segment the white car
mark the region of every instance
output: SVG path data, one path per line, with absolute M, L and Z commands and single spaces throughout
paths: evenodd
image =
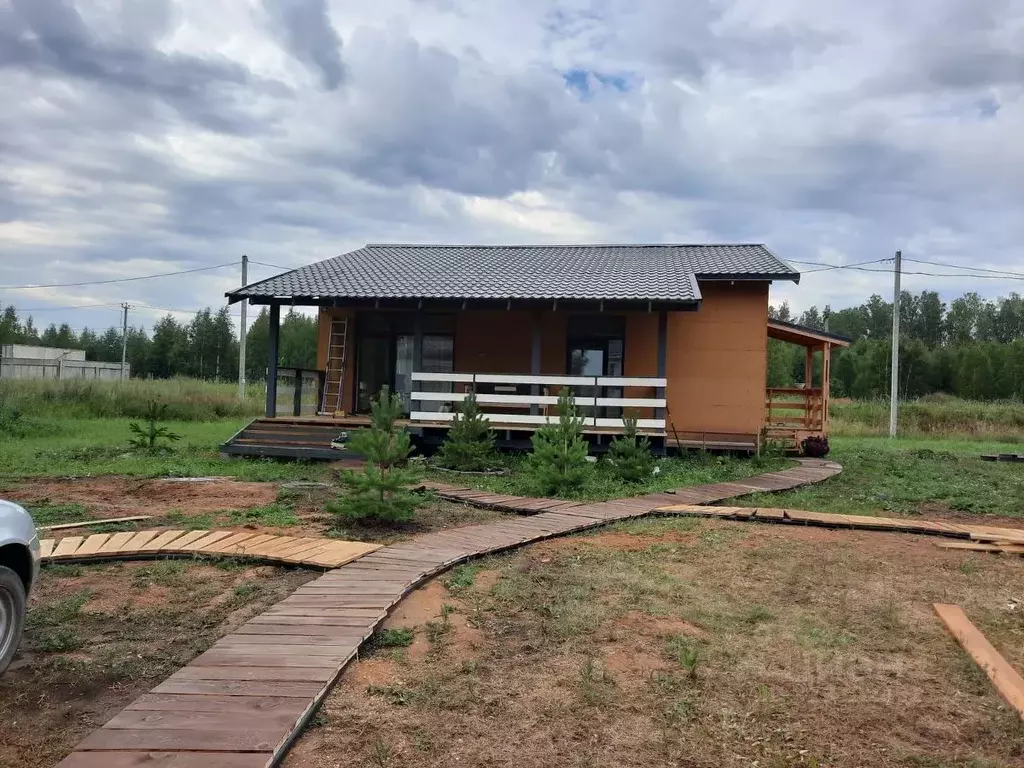
M 28 596 L 39 574 L 40 546 L 34 522 L 28 512 L 20 506 L 11 502 L 0 500 L 0 675 L 4 672 L 11 662 L 18 648 L 24 626 Z

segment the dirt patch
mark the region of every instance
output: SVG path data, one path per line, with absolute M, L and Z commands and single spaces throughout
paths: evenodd
M 461 654 L 445 648 L 378 664 L 365 676 L 350 675 L 326 700 L 322 727 L 301 740 L 285 764 L 290 768 L 328 768 L 343 754 L 356 764 L 418 766 L 448 765 L 729 766 L 806 766 L 1024 764 L 1024 729 L 931 613 L 932 601 L 957 602 L 1013 664 L 1024 666 L 1024 623 L 1015 596 L 1024 580 L 1024 561 L 939 550 L 932 537 L 800 527 L 665 519 L 633 522 L 604 533 L 542 543 L 484 565 L 471 586 L 435 595 L 454 607 L 450 623 L 462 616 L 478 634 Z
M 100 726 L 123 707 L 208 648 L 219 637 L 292 592 L 298 586 L 317 574 L 295 569 L 240 569 L 229 564 L 219 567 L 182 560 L 45 567 L 31 600 L 26 632 L 14 664 L 0 680 L 0 764 L 39 768 L 55 765 L 90 731 Z
M 77 503 L 87 508 L 90 518 L 108 518 L 144 514 L 161 516 L 173 511 L 179 511 L 187 515 L 268 505 L 277 497 L 277 484 L 220 479 L 201 482 L 182 482 L 164 479 L 143 479 L 113 476 L 92 478 L 64 479 L 35 478 L 28 482 L 12 486 L 4 494 L 14 500 L 28 502 Z

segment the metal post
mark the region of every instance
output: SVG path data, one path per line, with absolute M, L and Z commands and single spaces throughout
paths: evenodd
M 247 300 L 243 298 L 240 303 L 240 325 L 239 348 L 239 370 L 238 374 L 239 394 L 239 399 L 244 399 L 245 395 L 246 381 L 246 346 L 247 324 Z M 241 283 L 242 287 L 247 286 L 248 257 L 244 254 L 242 255 L 241 278 Z
M 900 287 L 901 271 L 901 251 L 897 250 L 895 254 L 894 275 L 894 292 L 893 309 L 891 373 L 890 396 L 890 415 L 889 434 L 891 438 L 897 436 L 898 410 L 898 377 L 899 355 L 900 315 L 900 297 L 901 291 Z
M 295 369 L 295 376 L 293 398 L 293 416 L 302 416 L 302 395 L 304 380 L 304 369 Z
M 266 416 L 272 418 L 276 416 L 276 408 L 278 365 L 278 352 L 280 321 L 280 304 L 272 303 L 269 307 L 268 355 L 267 366 L 266 401 Z
M 121 366 L 120 371 L 119 380 L 123 381 L 125 376 L 126 360 L 128 311 L 131 306 L 127 303 L 122 304 L 122 305 L 123 311 L 122 346 Z

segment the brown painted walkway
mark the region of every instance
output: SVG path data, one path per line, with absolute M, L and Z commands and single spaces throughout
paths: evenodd
M 799 467 L 730 483 L 720 483 L 607 502 L 584 503 L 505 497 L 494 503 L 505 509 L 536 514 L 423 535 L 404 543 L 384 547 L 300 587 L 293 594 L 227 636 L 80 742 L 75 752 L 58 765 L 63 768 L 262 768 L 276 764 L 303 728 L 343 670 L 392 607 L 420 583 L 462 561 L 550 537 L 572 533 L 611 522 L 655 513 L 656 508 L 676 504 L 705 504 L 755 492 L 783 490 L 827 479 L 841 471 L 840 464 L 804 459 Z M 486 493 L 446 487 L 443 496 L 487 506 Z

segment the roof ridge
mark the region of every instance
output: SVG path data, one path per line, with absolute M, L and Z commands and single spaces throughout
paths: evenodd
M 407 242 L 403 243 L 393 242 L 368 242 L 363 247 L 444 248 L 457 249 L 506 248 L 668 248 L 691 247 L 710 247 L 714 248 L 729 247 L 766 247 L 764 243 L 756 242 L 722 242 L 688 243 L 538 243 L 534 244 L 522 243 L 503 244 L 485 243 L 474 244 L 470 243 L 421 243 Z

